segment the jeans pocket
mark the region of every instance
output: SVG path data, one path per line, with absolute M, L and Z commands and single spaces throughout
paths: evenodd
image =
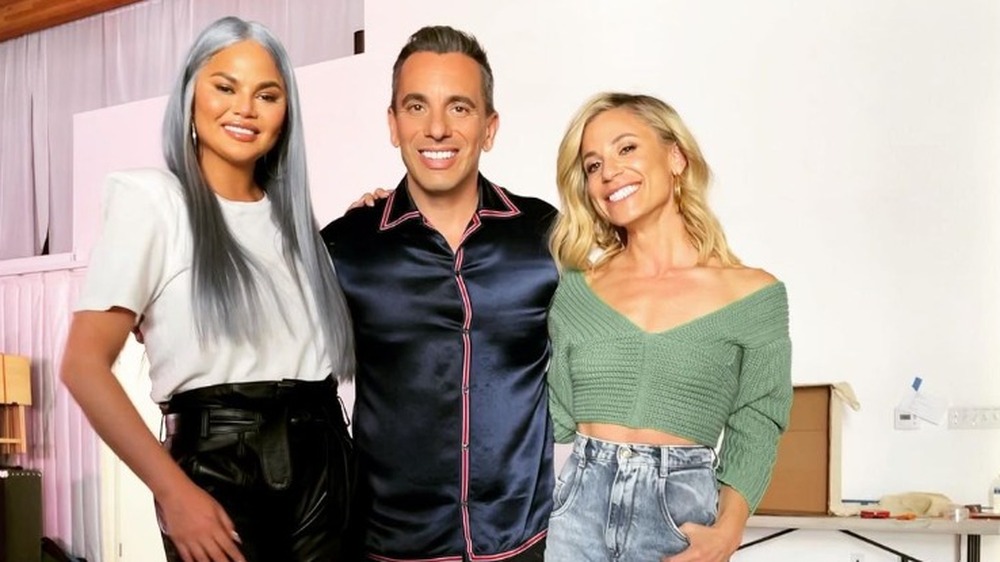
M 572 500 L 575 496 L 579 481 L 582 474 L 583 470 L 579 465 L 579 459 L 574 451 L 566 461 L 556 480 L 553 495 L 553 510 L 551 515 L 554 517 L 562 514 L 566 512 L 572 504 Z
M 664 477 L 660 477 L 659 502 L 664 522 L 668 530 L 687 543 L 688 539 L 680 529 L 681 525 L 688 523 L 709 526 L 715 523 L 717 513 L 718 495 L 718 486 L 714 471 L 710 466 L 677 469 Z

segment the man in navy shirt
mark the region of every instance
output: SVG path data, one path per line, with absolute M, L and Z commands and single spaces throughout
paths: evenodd
M 499 123 L 493 104 L 493 77 L 485 52 L 473 37 L 448 27 L 426 27 L 411 36 L 394 65 L 388 120 L 392 144 L 399 148 L 407 173 L 393 193 L 373 206 L 356 208 L 322 230 L 353 316 L 358 364 L 353 432 L 361 459 L 365 554 L 377 561 L 542 561 L 554 477 L 551 421 L 548 416 L 545 376 L 549 350 L 545 315 L 559 277 L 547 248 L 547 235 L 557 211 L 539 199 L 516 196 L 478 173 L 480 153 L 492 147 Z

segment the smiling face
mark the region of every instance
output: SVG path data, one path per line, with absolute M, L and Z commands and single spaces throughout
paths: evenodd
M 583 132 L 580 153 L 586 179 L 587 192 L 599 213 L 615 226 L 629 228 L 646 219 L 657 220 L 666 213 L 679 213 L 673 196 L 675 177 L 683 172 L 687 162 L 676 143 L 665 143 L 653 128 L 633 112 L 622 108 L 614 108 L 596 115 L 586 126 Z
M 466 194 L 477 189 L 478 164 L 481 152 L 491 149 L 498 124 L 497 113 L 488 114 L 482 86 L 482 76 L 478 63 L 464 54 L 450 53 L 417 52 L 408 57 L 400 69 L 396 98 L 387 115 L 392 144 L 400 149 L 407 172 L 408 185 L 415 196 L 446 197 Z
M 197 136 L 199 159 L 203 169 L 235 168 L 252 172 L 255 162 L 272 148 L 279 139 L 285 119 L 287 104 L 284 81 L 273 59 L 266 49 L 254 41 L 241 41 L 215 53 L 198 72 L 194 87 L 193 118 Z

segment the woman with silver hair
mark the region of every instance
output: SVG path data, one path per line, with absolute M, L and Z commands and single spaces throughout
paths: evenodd
M 154 493 L 168 560 L 211 561 L 337 560 L 343 557 L 354 476 L 354 454 L 336 386 L 354 375 L 354 351 L 348 311 L 331 262 L 321 243 L 309 197 L 300 107 L 293 71 L 284 48 L 264 26 L 229 16 L 212 23 L 195 41 L 167 105 L 162 136 L 167 170 L 149 169 L 112 173 L 105 182 L 103 231 L 94 249 L 66 345 L 61 376 L 98 433 Z M 152 396 L 164 412 L 165 440 L 162 447 L 148 430 L 112 372 L 112 365 L 132 329 L 144 340 L 149 358 Z

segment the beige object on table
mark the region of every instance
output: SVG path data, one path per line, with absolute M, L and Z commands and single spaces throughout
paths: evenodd
M 889 511 L 891 516 L 895 516 L 910 513 L 922 517 L 937 517 L 949 515 L 953 508 L 953 501 L 943 494 L 923 492 L 909 492 L 905 493 L 882 496 L 877 507 Z

